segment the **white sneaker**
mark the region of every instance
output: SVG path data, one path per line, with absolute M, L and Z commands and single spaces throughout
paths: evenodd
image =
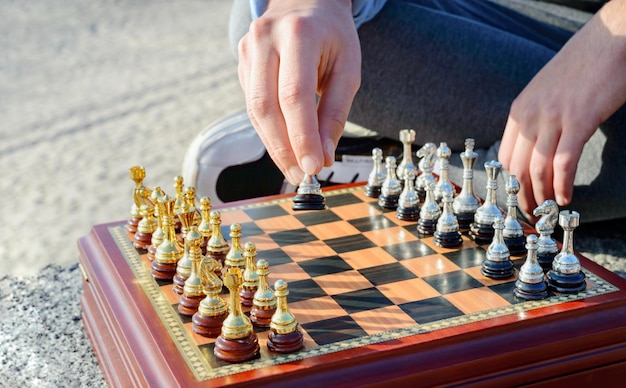
M 184 158 L 182 175 L 186 186 L 194 186 L 198 197 L 208 196 L 213 204 L 228 202 L 282 193 L 295 192 L 296 188 L 289 184 L 269 156 L 248 117 L 245 111 L 213 123 L 199 134 L 191 143 Z M 366 181 L 373 166 L 371 151 L 374 147 L 384 148 L 386 154 L 398 154 L 402 152 L 401 142 L 377 137 L 376 133 L 347 122 L 344 134 L 340 140 L 336 153 L 336 160 L 332 167 L 325 167 L 317 176 L 319 182 L 324 186 L 346 183 Z

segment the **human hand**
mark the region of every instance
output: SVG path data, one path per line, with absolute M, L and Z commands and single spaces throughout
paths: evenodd
M 279 0 L 271 1 L 262 16 L 252 22 L 249 32 L 239 42 L 239 79 L 245 94 L 248 114 L 269 154 L 290 183 L 297 185 L 301 180 L 304 172 L 310 175 L 318 173 L 323 166 L 329 166 L 333 163 L 335 149 L 344 127 L 354 96 L 360 85 L 361 56 L 359 40 L 353 20 L 350 0 Z
M 521 187 L 518 196 L 520 209 L 530 216 L 537 205 L 548 199 L 555 199 L 560 206 L 567 206 L 572 199 L 574 180 L 583 147 L 599 126 L 626 101 L 626 17 L 626 1 L 618 0 L 608 4 L 594 16 L 532 80 L 512 104 L 499 151 L 499 160 L 508 172 L 516 175 Z

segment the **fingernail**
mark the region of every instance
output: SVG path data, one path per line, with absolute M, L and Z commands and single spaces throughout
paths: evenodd
M 318 168 L 318 163 L 309 155 L 305 155 L 301 160 L 302 169 L 309 175 L 313 175 L 317 172 Z
M 288 170 L 288 174 L 287 178 L 290 182 L 292 184 L 297 186 L 301 181 L 304 175 L 300 168 L 297 166 L 293 166 Z

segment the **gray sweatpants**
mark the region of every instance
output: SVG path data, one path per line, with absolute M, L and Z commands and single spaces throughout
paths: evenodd
M 488 0 L 389 0 L 377 16 L 359 29 L 362 52 L 362 85 L 355 98 L 348 120 L 384 136 L 397 139 L 399 128 L 413 128 L 416 132 L 416 147 L 427 142 L 446 142 L 455 153 L 451 159 L 450 179 L 460 184 L 462 180 L 462 167 L 458 153 L 462 152 L 465 138 L 474 137 L 480 157 L 475 166 L 475 191 L 481 198 L 485 196 L 486 175 L 482 166 L 485 161 L 497 159 L 498 148 L 512 101 L 535 75 L 571 36 L 572 32 L 540 21 Z M 626 108 L 622 107 L 617 113 L 603 124 L 587 144 L 583 152 L 576 177 L 573 201 L 567 208 L 581 213 L 581 223 L 626 217 L 626 184 L 622 178 L 626 167 Z M 236 56 L 237 43 L 247 30 L 250 20 L 248 0 L 234 0 L 230 26 L 231 45 Z M 504 170 L 499 177 L 498 203 L 505 209 L 506 195 L 504 188 L 508 176 Z

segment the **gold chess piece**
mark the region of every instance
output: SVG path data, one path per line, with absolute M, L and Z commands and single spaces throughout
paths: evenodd
M 206 256 L 214 259 L 218 261 L 223 265 L 224 265 L 226 255 L 230 249 L 228 242 L 224 237 L 221 231 L 221 213 L 215 210 L 210 213 L 211 236 L 207 243 Z
M 142 191 L 143 198 L 141 199 L 142 203 L 139 209 L 141 215 L 141 219 L 137 225 L 134 237 L 133 244 L 134 247 L 139 250 L 147 250 L 151 243 L 152 235 L 157 228 L 157 220 L 154 214 L 155 212 L 155 206 L 147 195 L 151 195 L 150 190 L 144 188 L 143 193 Z
M 172 280 L 176 272 L 177 263 L 181 258 L 183 253 L 178 244 L 174 227 L 174 200 L 166 194 L 158 200 L 163 212 L 162 216 L 163 222 L 164 237 L 163 241 L 157 248 L 155 254 L 155 258 L 152 262 L 151 269 L 151 275 L 158 280 Z
M 155 187 L 151 195 L 151 200 L 154 205 L 154 214 L 157 221 L 157 226 L 156 230 L 152 234 L 150 247 L 149 245 L 148 250 L 147 256 L 151 261 L 154 260 L 156 249 L 162 242 L 164 238 L 163 226 L 162 217 L 162 213 L 161 206 L 158 201 L 161 197 L 165 195 L 164 191 L 159 187 Z
M 204 258 L 201 263 L 200 270 L 200 275 L 204 293 L 206 296 L 200 303 L 197 311 L 192 318 L 192 330 L 198 334 L 208 337 L 215 338 L 220 334 L 223 322 L 228 313 L 228 305 L 220 296 L 222 289 L 223 281 L 216 275 L 222 270 L 222 265 L 214 259 L 210 258 Z
M 254 294 L 256 293 L 259 285 L 259 276 L 257 272 L 256 258 L 257 254 L 256 249 L 256 245 L 252 242 L 247 242 L 244 249 L 245 267 L 243 274 L 243 278 L 244 280 L 241 292 L 241 301 L 242 305 L 249 307 L 253 305 Z
M 253 298 L 253 305 L 250 313 L 250 317 L 253 324 L 259 327 L 269 327 L 273 315 L 276 310 L 276 306 L 277 302 L 276 297 L 273 292 L 268 283 L 269 267 L 269 263 L 264 259 L 260 259 L 257 263 L 258 287 Z
M 209 197 L 205 196 L 200 199 L 200 211 L 201 217 L 200 222 L 198 227 L 198 231 L 202 234 L 204 238 L 204 242 L 202 246 L 201 246 L 203 254 L 206 254 L 206 250 L 207 244 L 211 236 L 210 214 L 211 210 L 211 202 Z
M 218 359 L 229 362 L 239 362 L 249 360 L 258 356 L 260 351 L 257 335 L 254 333 L 252 324 L 249 318 L 243 314 L 240 302 L 239 291 L 243 282 L 243 276 L 238 268 L 229 268 L 224 275 L 224 285 L 228 288 L 230 293 L 229 300 L 229 313 L 223 323 L 221 333 L 217 338 L 215 342 L 214 353 Z
M 269 337 L 268 335 L 267 345 L 270 350 L 280 353 L 289 353 L 294 352 L 300 349 L 304 346 L 303 334 L 299 328 L 295 317 L 288 307 L 287 300 L 287 296 L 289 293 L 287 283 L 283 280 L 277 280 L 274 286 L 274 290 L 277 301 L 277 308 L 271 319 Z
M 197 310 L 200 303 L 205 296 L 203 286 L 200 277 L 200 263 L 202 259 L 202 255 L 200 246 L 202 241 L 202 237 L 198 231 L 196 225 L 189 226 L 189 231 L 185 236 L 186 245 L 188 248 L 188 256 L 191 263 L 191 269 L 190 274 L 184 283 L 183 292 L 179 300 L 178 310 L 181 315 L 189 316 L 193 316 Z M 193 218 L 194 211 L 185 214 L 191 213 Z
M 225 263 L 224 268 L 226 269 L 234 267 L 240 268 L 243 272 L 245 270 L 246 262 L 245 263 L 244 251 L 241 245 L 242 229 L 240 223 L 235 223 L 230 226 L 230 232 L 231 244 L 230 249 L 225 258 Z
M 135 182 L 135 186 L 133 190 L 133 201 L 130 212 L 130 216 L 126 226 L 127 231 L 133 234 L 136 232 L 138 224 L 142 217 L 140 210 L 145 195 L 144 192 L 146 188 L 143 184 L 146 175 L 144 166 L 134 166 L 129 169 L 129 177 Z
M 202 237 L 197 230 L 195 223 L 195 208 L 187 206 L 179 208 L 186 211 L 178 214 L 177 215 L 181 223 L 181 232 L 183 237 L 183 254 L 181 258 L 177 263 L 177 267 L 176 274 L 173 279 L 173 289 L 176 293 L 181 294 L 183 293 L 183 289 L 185 285 L 185 281 L 190 277 L 192 270 L 191 248 L 187 240 L 189 232 L 194 228 L 195 232 L 200 240 L 200 244 L 202 244 Z

